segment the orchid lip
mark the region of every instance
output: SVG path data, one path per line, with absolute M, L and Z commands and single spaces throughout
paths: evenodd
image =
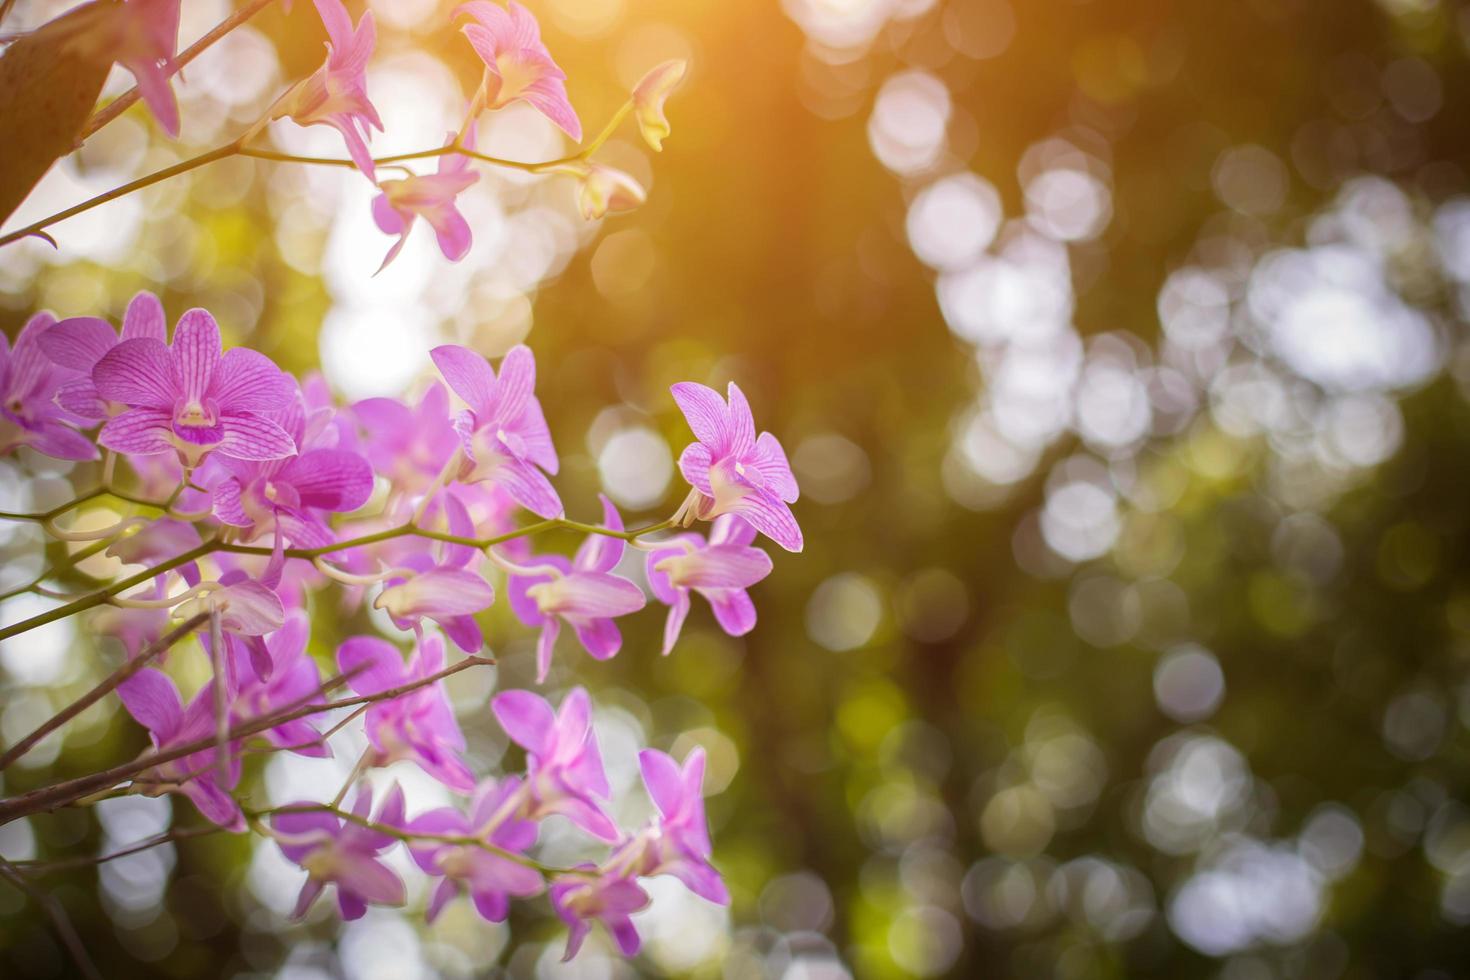
M 212 400 L 203 402 L 197 401 L 186 402 L 176 406 L 174 412 L 174 425 L 190 428 L 201 428 L 212 427 L 218 423 L 218 411 Z

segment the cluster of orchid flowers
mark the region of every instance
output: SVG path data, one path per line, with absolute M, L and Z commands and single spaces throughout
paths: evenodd
M 562 174 L 576 179 L 578 207 L 587 221 L 638 207 L 647 195 L 633 176 L 592 158 L 630 112 L 648 146 L 658 152 L 671 129 L 663 106 L 688 70 L 685 61 L 667 61 L 648 72 L 604 129 L 574 155 L 534 164 L 482 155 L 476 148 L 476 123 L 482 114 L 522 102 L 534 108 L 577 144 L 583 139 L 582 124 L 566 93 L 565 75 L 543 43 L 535 16 L 514 0 L 503 7 L 488 0 L 468 0 L 453 12 L 484 68 L 458 131 L 448 133 L 443 146 L 374 160 L 369 145 L 373 132 L 385 129 L 368 92 L 367 67 L 378 43 L 372 11 L 366 11 L 355 25 L 341 0 L 312 0 L 327 34 L 325 62 L 312 74 L 290 86 L 255 124 L 231 144 L 118 189 L 131 191 L 231 154 L 305 163 L 349 164 L 379 189 L 371 205 L 374 222 L 385 234 L 396 236 L 378 271 L 396 258 L 420 217 L 435 233 L 440 250 L 451 261 L 460 261 L 472 248 L 472 229 L 455 204 L 458 196 L 479 180 L 473 160 L 540 174 Z M 136 78 L 136 93 L 170 137 L 179 136 L 181 114 L 171 82 L 183 65 L 177 49 L 181 0 L 122 0 L 118 3 L 84 3 L 86 17 L 62 16 L 84 43 L 103 50 Z M 338 161 L 251 149 L 249 144 L 268 124 L 285 118 L 301 126 L 327 125 L 341 133 L 348 158 Z M 0 245 L 32 234 L 48 238 L 43 229 L 58 220 L 120 196 L 115 190 L 0 238 Z M 438 167 L 433 174 L 414 174 L 405 162 L 438 157 Z M 377 171 L 385 164 L 407 176 L 383 179 Z M 244 17 L 267 5 L 271 0 L 254 0 Z
M 617 619 L 645 607 L 644 590 L 619 572 L 629 546 L 644 553 L 648 589 L 669 609 L 662 652 L 672 650 L 697 592 L 732 636 L 752 630 L 757 613 L 746 590 L 773 570 L 757 534 L 799 552 L 803 537 L 789 507 L 799 492 L 779 440 L 756 430 L 748 403 L 733 382 L 726 398 L 699 383 L 677 383 L 671 392 L 696 437 L 678 460 L 690 494 L 671 519 L 630 532 L 605 496 L 600 525 L 569 521 L 553 484 L 559 460 L 535 390 L 535 361 L 529 348 L 517 346 L 494 368 L 464 346 L 440 346 L 431 353 L 440 375 L 413 402 L 377 397 L 338 407 L 319 377 L 299 382 L 255 350 L 223 349 L 218 325 L 203 309 L 184 312 L 169 335 L 162 304 L 146 291 L 130 302 L 119 330 L 103 318 L 34 316 L 12 345 L 0 338 L 0 454 L 26 449 L 63 460 L 99 462 L 100 485 L 47 512 L 0 515 L 37 523 L 72 551 L 64 563 L 12 592 L 57 593 L 42 585 L 88 556 L 106 553 L 125 564 L 115 578 L 40 615 L 0 629 L 1 640 L 72 614 L 90 614 L 94 631 L 119 638 L 129 658 L 85 703 L 115 690 L 132 717 L 150 732 L 153 748 L 131 764 L 0 800 L 0 822 L 110 792 L 182 795 L 221 830 L 265 833 L 307 873 L 298 915 L 330 884 L 345 918 L 404 901 L 404 884 L 379 858 L 402 841 L 419 867 L 440 880 L 428 905 L 431 918 L 462 891 L 486 919 L 504 920 L 510 900 L 545 892 L 570 929 L 569 957 L 599 920 L 628 954 L 639 946 L 629 915 L 649 901 L 639 878 L 668 873 L 711 902 L 729 898 L 712 865 L 701 791 L 704 757 L 697 749 L 681 765 L 654 749 L 640 754 L 644 782 L 659 815 L 646 827 L 626 834 L 607 815 L 609 787 L 592 727 L 590 697 L 576 688 L 554 707 L 529 690 L 502 690 L 489 705 L 505 733 L 526 752 L 526 773 L 478 780 L 464 759 L 466 743 L 443 685 L 449 674 L 489 660 L 478 615 L 494 604 L 499 584 L 519 621 L 541 633 L 535 651 L 537 684 L 545 682 L 562 627 L 594 658 L 611 658 L 622 645 Z M 274 751 L 330 756 L 329 736 L 359 718 L 369 746 L 336 799 L 254 811 L 236 794 L 246 755 Z M 381 636 L 357 635 L 340 644 L 329 679 L 307 652 L 313 596 L 329 587 L 339 591 L 344 615 L 371 603 L 412 643 L 409 656 Z M 469 803 L 410 816 L 396 786 L 376 810 L 365 778 L 348 808 L 339 805 L 365 771 L 407 759 Z M 552 870 L 530 857 L 541 820 L 555 813 L 611 847 L 602 864 Z M 209 661 L 211 678 L 187 703 L 162 663 L 171 646 L 193 633 Z M 553 527 L 587 534 L 573 558 L 531 552 L 528 537 Z M 64 712 L 0 758 L 0 770 L 74 714 Z M 103 500 L 116 509 L 100 529 L 75 517 Z M 320 727 L 327 711 L 357 709 L 329 730 Z M 702 519 L 714 522 L 708 538 L 686 529 Z M 448 666 L 450 645 L 466 655 Z M 354 697 L 327 697 L 344 684 Z

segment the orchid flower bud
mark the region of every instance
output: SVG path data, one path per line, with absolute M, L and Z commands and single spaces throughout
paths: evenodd
M 662 142 L 672 131 L 664 110 L 664 103 L 682 81 L 687 71 L 687 61 L 677 59 L 662 63 L 647 73 L 633 89 L 634 112 L 644 139 L 653 150 L 661 151 Z
M 591 163 L 581 177 L 578 190 L 578 201 L 583 217 L 590 222 L 607 214 L 631 211 L 646 201 L 646 192 L 633 177 L 622 171 L 597 163 Z

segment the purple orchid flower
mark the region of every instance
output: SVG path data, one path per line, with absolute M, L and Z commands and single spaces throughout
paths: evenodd
M 0 334 L 0 455 L 8 454 L 20 446 L 28 446 L 38 452 L 59 459 L 84 460 L 97 458 L 98 453 L 95 445 L 71 426 L 78 419 L 55 404 L 56 394 L 65 379 L 66 371 L 53 365 L 41 350 L 40 339 L 57 322 L 50 313 L 39 313 L 26 323 L 12 347 L 4 336 Z
M 115 60 L 133 75 L 143 101 L 169 136 L 178 138 L 180 124 L 177 101 L 168 79 L 178 68 L 175 59 L 180 18 L 181 0 L 125 0 L 117 12 Z
M 312 75 L 302 80 L 282 95 L 269 114 L 271 120 L 288 117 L 301 126 L 324 124 L 337 129 L 342 135 L 351 159 L 369 179 L 375 179 L 375 168 L 367 143 L 373 127 L 382 132 L 383 124 L 366 91 L 366 67 L 376 45 L 376 31 L 372 11 L 365 12 L 355 29 L 345 6 L 338 0 L 315 0 L 316 7 L 328 34 L 326 62 Z
M 485 0 L 469 0 L 454 12 L 472 17 L 475 22 L 464 26 L 463 31 L 486 67 L 477 99 L 488 109 L 499 109 L 517 100 L 523 100 L 538 110 L 576 142 L 582 139 L 581 124 L 567 96 L 564 73 L 554 61 L 542 40 L 537 20 L 526 8 L 511 0 L 506 9 Z
M 765 578 L 772 571 L 772 561 L 762 550 L 751 547 L 756 530 L 732 513 L 715 519 L 708 544 L 699 534 L 683 534 L 647 556 L 647 576 L 650 587 L 656 598 L 670 607 L 664 634 L 663 654 L 667 655 L 675 645 L 691 605 L 690 592 L 697 592 L 708 600 L 720 627 L 730 636 L 741 636 L 752 630 L 756 622 L 756 609 L 745 589 Z
M 613 937 L 623 954 L 629 956 L 636 955 L 641 945 L 641 939 L 629 915 L 648 906 L 650 900 L 643 888 L 630 878 L 596 874 L 592 865 L 583 865 L 588 874 L 565 875 L 554 880 L 548 890 L 554 910 L 567 926 L 569 931 L 563 963 L 575 957 L 590 932 L 592 921 L 600 921 Z
M 321 516 L 323 512 L 350 512 L 362 506 L 373 493 L 373 475 L 368 461 L 354 452 L 332 448 L 308 448 L 307 421 L 302 402 L 297 397 L 284 412 L 272 417 L 302 450 L 299 454 L 271 460 L 247 460 L 221 456 L 219 462 L 227 475 L 213 487 L 213 511 L 224 524 L 249 529 L 247 539 L 274 530 L 279 544 L 289 543 L 297 547 L 316 548 L 331 544 L 335 539 Z
M 734 381 L 728 385 L 728 406 L 716 391 L 695 382 L 680 382 L 670 389 L 698 441 L 685 448 L 679 460 L 680 470 L 699 495 L 689 516 L 707 520 L 730 512 L 741 516 L 747 523 L 788 551 L 799 552 L 803 547 L 802 533 L 788 505 L 798 499 L 799 489 L 779 440 L 767 431 L 757 435 L 749 404 Z
M 365 444 L 364 451 L 376 471 L 395 485 L 411 492 L 425 489 L 441 471 L 461 442 L 450 419 L 449 396 L 444 386 L 435 381 L 413 408 L 391 398 L 372 398 L 357 402 L 350 413 L 372 436 Z
M 180 603 L 175 607 L 174 616 L 184 621 L 200 613 L 208 613 L 218 617 L 221 630 L 228 638 L 237 636 L 247 649 L 252 666 L 257 676 L 263 679 L 270 678 L 274 662 L 262 637 L 281 628 L 285 621 L 285 606 L 270 584 L 252 579 L 243 570 L 235 569 L 221 575 L 214 589 Z M 206 634 L 211 627 L 206 623 L 199 631 Z
M 402 906 L 407 898 L 404 885 L 398 875 L 377 858 L 397 841 L 391 834 L 344 821 L 329 811 L 304 810 L 272 814 L 271 825 L 282 853 L 309 873 L 293 912 L 293 918 L 302 918 L 328 884 L 336 884 L 339 909 L 344 919 L 353 921 L 365 915 L 367 905 Z M 394 784 L 374 822 L 380 825 L 396 827 L 403 825 L 405 805 L 402 790 Z M 370 786 L 363 782 L 350 812 L 365 821 L 373 806 Z M 303 808 L 315 805 L 301 802 Z
M 486 359 L 461 346 L 443 345 L 431 350 L 431 356 L 450 387 L 464 400 L 469 409 L 456 415 L 455 422 L 465 460 L 458 477 L 465 484 L 488 480 L 500 485 L 516 501 L 542 518 L 555 518 L 563 512 L 561 501 L 545 475 L 557 473 L 560 464 L 538 400 L 534 397 L 535 363 L 531 350 L 519 344 L 504 356 L 498 378 Z
M 458 152 L 440 156 L 436 174 L 381 181 L 379 187 L 382 193 L 372 201 L 372 213 L 376 224 L 384 233 L 398 236 L 379 268 L 379 273 L 399 254 L 417 217 L 423 217 L 435 231 L 440 249 L 446 259 L 456 263 L 467 254 L 472 245 L 472 232 L 469 224 L 455 206 L 455 198 L 479 179 L 479 174 L 470 168 L 470 159 Z M 466 131 L 464 145 L 466 149 L 474 150 L 474 129 L 471 125 Z M 449 133 L 449 145 L 454 145 L 455 133 Z
M 185 708 L 174 681 L 156 668 L 144 668 L 118 686 L 118 692 L 129 714 L 148 730 L 154 749 L 166 749 L 190 743 L 209 736 L 217 730 L 212 687 L 206 684 Z M 153 767 L 134 780 L 151 796 L 176 791 L 188 798 L 206 819 L 231 832 L 244 832 L 245 822 L 238 805 L 228 792 L 239 780 L 241 765 L 230 744 L 226 749 L 232 753 L 222 782 L 216 761 L 218 752 L 211 748 Z
M 305 652 L 311 627 L 304 611 L 292 609 L 281 628 L 263 642 L 272 664 L 269 674 L 263 679 L 252 671 L 246 675 L 242 644 L 233 637 L 225 637 L 230 649 L 230 663 L 236 676 L 238 689 L 232 701 L 231 712 L 232 724 L 239 724 L 286 709 L 323 702 L 320 674 L 315 661 Z M 317 729 L 306 718 L 286 722 L 264 732 L 264 736 L 272 745 L 311 757 L 330 757 L 332 752 Z
M 121 341 L 97 363 L 92 375 L 100 398 L 128 405 L 128 409 L 107 422 L 97 437 L 103 446 L 125 454 L 147 455 L 176 449 L 188 466 L 195 466 L 211 450 L 240 459 L 265 460 L 295 455 L 296 445 L 287 432 L 264 415 L 294 397 L 294 383 L 261 353 L 237 347 L 222 355 L 219 327 L 207 310 L 187 310 L 178 323 L 170 346 L 153 337 Z
M 367 736 L 375 752 L 374 765 L 387 765 L 403 759 L 413 760 L 421 769 L 454 790 L 467 794 L 475 790 L 474 774 L 459 756 L 467 746 L 441 681 L 389 700 L 374 702 L 368 708 L 365 720 Z M 344 642 L 337 650 L 337 663 L 349 686 L 360 695 L 373 695 L 437 674 L 445 665 L 443 640 L 436 636 L 423 637 L 414 656 L 406 664 L 398 649 L 384 639 L 359 635 Z
M 721 905 L 728 905 L 731 897 L 719 874 L 708 861 L 712 852 L 705 812 L 702 789 L 706 760 L 703 748 L 697 746 L 687 757 L 682 769 L 665 753 L 649 748 L 639 753 L 640 766 L 645 786 L 661 817 L 645 834 L 633 872 L 641 876 L 671 874 L 697 895 Z
M 466 566 L 480 556 L 478 550 L 467 545 L 441 541 L 438 546 L 438 558 L 430 551 L 418 550 L 402 557 L 398 566 L 412 574 L 394 575 L 386 580 L 384 589 L 374 602 L 374 607 L 386 610 L 398 628 L 420 632 L 422 620 L 428 618 L 438 623 L 459 648 L 469 653 L 477 652 L 484 644 L 483 634 L 472 615 L 494 604 L 494 589 L 484 578 Z M 444 491 L 435 498 L 445 517 L 449 533 L 461 537 L 474 536 L 474 526 L 465 507 L 454 494 Z
M 408 845 L 413 859 L 425 873 L 443 877 L 431 895 L 425 914 L 431 924 L 453 898 L 467 891 L 479 915 L 492 923 L 506 920 L 510 898 L 538 895 L 544 887 L 541 875 L 531 867 L 476 846 L 421 840 Z M 469 816 L 452 807 L 436 808 L 414 818 L 404 828 L 412 833 L 480 837 L 490 845 L 511 854 L 520 854 L 536 842 L 537 824 L 504 812 L 520 795 L 521 780 L 514 776 L 502 780 L 486 779 L 477 787 Z
M 496 695 L 491 702 L 492 711 L 510 738 L 527 751 L 527 804 L 522 816 L 534 821 L 554 813 L 562 814 L 584 830 L 606 841 L 618 839 L 618 829 L 601 807 L 611 793 L 591 721 L 591 703 L 587 692 L 578 686 L 565 696 L 559 712 L 554 712 L 546 700 L 526 690 L 509 690 Z
M 561 620 L 572 627 L 583 647 L 595 658 L 605 660 L 615 656 L 621 646 L 621 633 L 612 618 L 640 610 L 647 602 L 642 590 L 633 582 L 610 573 L 622 557 L 627 543 L 621 539 L 603 535 L 588 535 L 571 562 L 558 555 L 532 556 L 522 566 L 524 573 L 511 572 L 508 588 L 512 610 L 526 626 L 541 628 L 537 654 L 538 683 L 545 682 Z M 624 525 L 616 508 L 606 496 L 601 494 L 606 527 L 621 531 Z
M 77 317 L 61 320 L 40 335 L 40 346 L 48 358 L 59 367 L 74 374 L 59 387 L 56 400 L 61 407 L 85 419 L 99 421 L 126 410 L 126 405 L 104 401 L 98 393 L 91 375 L 96 364 L 122 340 L 150 338 L 167 343 L 167 328 L 162 305 L 152 293 L 141 291 L 130 301 L 123 318 L 121 336 L 106 320 L 95 317 Z

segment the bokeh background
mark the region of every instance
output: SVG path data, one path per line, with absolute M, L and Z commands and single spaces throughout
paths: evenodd
M 300 875 L 266 843 L 214 835 L 47 879 L 108 976 L 985 977 L 1453 978 L 1470 967 L 1470 337 L 1470 7 L 1455 0 L 784 0 L 537 0 L 533 5 L 586 126 L 594 132 L 646 68 L 670 56 L 692 61 L 663 154 L 651 155 L 626 128 L 606 153 L 651 188 L 643 209 L 590 226 L 579 220 L 569 182 L 490 173 L 465 198 L 477 242 L 464 263 L 446 264 L 422 228 L 389 271 L 370 277 L 391 241 L 370 225 L 368 182 L 339 170 L 228 160 L 58 225 L 59 252 L 32 240 L 0 253 L 0 319 L 11 336 L 35 309 L 116 317 L 138 288 L 160 292 L 171 315 L 202 304 L 229 334 L 298 371 L 319 368 L 345 399 L 405 392 L 428 376 L 427 348 L 450 339 L 496 355 L 523 338 L 534 348 L 571 516 L 592 517 L 603 489 L 636 521 L 661 519 L 683 496 L 671 462 L 688 437 L 666 385 L 736 378 L 793 456 L 808 547 L 755 589 L 759 628 L 733 641 L 697 611 L 673 657 L 659 658 L 656 610 L 630 619 L 623 654 L 604 665 L 563 647 L 550 688 L 591 687 L 625 816 L 642 812 L 630 759 L 637 744 L 708 749 L 715 854 L 735 896 L 727 912 L 658 879 L 642 957 L 624 963 L 599 942 L 560 967 L 562 931 L 540 903 L 523 903 L 506 928 L 484 924 L 462 903 L 426 929 L 421 902 L 343 926 L 322 907 L 302 926 L 286 922 Z M 269 9 L 185 71 L 183 141 L 165 142 L 137 109 L 102 131 L 40 184 L 12 226 L 232 138 L 321 57 L 320 23 L 302 0 L 291 14 Z M 477 71 L 437 0 L 370 0 L 382 37 L 369 88 L 388 125 L 376 152 L 423 149 L 454 127 Z M 0 647 L 0 738 L 11 743 L 104 672 L 114 652 L 64 623 Z M 199 818 L 186 804 L 131 798 L 0 827 L 0 853 L 16 859 L 98 853 Z M 137 753 L 143 734 L 112 709 L 92 711 L 6 778 L 7 793 Z M 0 889 L 0 975 L 65 976 L 69 967 L 40 912 Z M 357 752 L 348 744 L 334 764 L 280 759 L 248 770 L 245 786 L 274 800 L 337 784 Z M 532 160 L 558 155 L 562 138 L 533 112 L 510 109 L 482 129 L 482 149 Z M 480 771 L 497 767 L 506 745 L 483 705 L 492 678 L 465 673 L 453 687 Z M 499 608 L 487 618 L 504 685 L 529 683 L 530 638 Z M 6 500 L 54 494 L 66 468 L 34 456 L 0 470 Z M 0 527 L 5 586 L 37 571 L 31 528 Z M 269 136 L 284 150 L 340 154 L 336 135 L 275 124 Z M 185 43 L 229 12 L 224 0 L 187 0 Z M 39 24 L 66 4 L 20 0 L 6 26 Z M 316 653 L 368 623 L 319 622 Z M 434 789 L 410 769 L 393 773 L 431 806 Z M 572 833 L 546 853 L 575 856 Z

